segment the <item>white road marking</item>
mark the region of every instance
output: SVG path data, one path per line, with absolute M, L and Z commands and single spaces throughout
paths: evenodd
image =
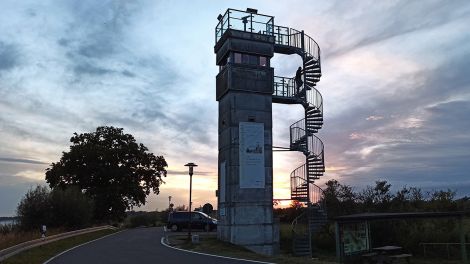
M 185 252 L 201 255 L 214 257 L 227 259 L 234 260 L 250 262 L 254 263 L 269 264 L 277 264 L 275 263 L 259 261 L 244 259 L 230 257 L 215 255 L 204 253 L 197 252 L 188 250 L 181 249 L 179 248 L 173 247 L 169 245 L 164 242 L 164 237 L 162 237 L 161 240 L 161 244 L 172 249 L 179 250 Z
M 121 230 L 121 231 L 104 236 L 84 243 L 73 247 L 62 252 L 54 256 L 43 263 L 44 264 L 46 264 L 58 257 L 72 250 L 87 244 L 97 241 L 101 239 L 103 239 L 110 236 L 115 235 L 121 232 L 125 231 L 126 230 Z

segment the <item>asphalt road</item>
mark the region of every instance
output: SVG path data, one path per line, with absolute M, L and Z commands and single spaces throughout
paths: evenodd
M 212 263 L 231 264 L 243 264 L 254 263 L 250 261 L 243 261 L 226 259 L 195 254 L 173 249 L 165 246 L 161 244 L 161 238 L 163 234 L 162 228 L 141 228 L 127 230 L 84 245 L 69 251 L 48 262 L 48 264 L 105 264 L 136 263 L 141 264 L 150 263 L 154 264 L 158 263 L 179 264 L 185 263 L 196 264 L 208 264 Z

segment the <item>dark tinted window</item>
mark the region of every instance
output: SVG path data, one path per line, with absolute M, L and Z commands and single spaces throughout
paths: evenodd
M 241 63 L 242 61 L 242 54 L 240 53 L 234 53 L 234 62 L 237 63 Z
M 242 63 L 247 64 L 249 64 L 250 60 L 250 55 L 246 54 L 242 54 Z
M 259 64 L 258 63 L 259 57 L 254 55 L 250 55 L 250 64 L 255 65 Z
M 240 53 L 235 52 L 234 55 L 234 63 L 241 64 L 248 64 L 253 65 L 268 66 L 268 61 L 267 57 Z
M 260 61 L 259 65 L 262 66 L 267 66 L 267 58 L 263 56 L 260 56 L 259 59 L 259 63 Z
M 188 215 L 188 213 L 184 212 L 180 212 L 178 213 L 173 213 L 173 218 L 176 219 L 180 219 L 189 218 Z

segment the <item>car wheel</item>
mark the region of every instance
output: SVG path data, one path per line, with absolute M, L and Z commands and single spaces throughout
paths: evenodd
M 179 229 L 177 225 L 175 224 L 174 223 L 171 227 L 171 230 L 174 232 L 178 231 Z
M 207 224 L 204 226 L 204 230 L 207 232 L 211 231 L 211 228 L 209 224 Z

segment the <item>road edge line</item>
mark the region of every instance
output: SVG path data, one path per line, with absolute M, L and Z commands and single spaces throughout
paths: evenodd
M 111 234 L 105 235 L 107 236 L 100 237 L 96 239 L 89 241 L 86 242 L 75 246 L 64 251 L 63 251 L 47 260 L 42 264 L 46 264 L 58 257 L 72 250 L 90 243 L 97 241 L 101 239 L 103 239 L 110 236 L 115 235 L 124 231 L 126 230 L 122 230 Z
M 204 253 L 188 250 L 177 248 L 169 245 L 164 242 L 164 237 L 162 237 L 160 243 L 161 241 L 161 244 L 169 248 L 185 252 L 201 255 L 214 257 L 227 259 L 234 260 L 244 261 L 248 262 L 264 264 L 277 264 L 272 262 L 267 262 L 252 260 L 236 258 L 210 254 Z

